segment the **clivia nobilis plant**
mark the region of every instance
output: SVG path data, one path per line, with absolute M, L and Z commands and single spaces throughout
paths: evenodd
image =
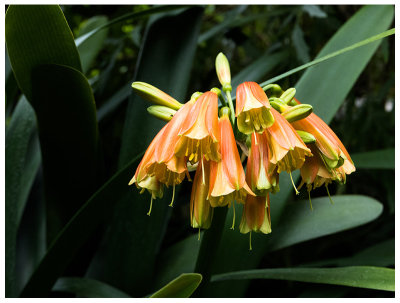
M 262 87 L 255 82 L 244 82 L 236 88 L 236 106 L 234 106 L 231 94 L 232 89 L 229 63 L 224 54 L 220 53 L 216 59 L 216 72 L 223 89 L 214 88 L 204 93 L 195 92 L 187 103 L 183 104 L 151 85 L 143 82 L 134 82 L 132 86 L 135 92 L 145 99 L 157 104 L 149 107 L 148 112 L 154 116 L 168 122 L 155 137 L 146 151 L 129 185 L 135 184 L 143 193 L 146 189 L 151 195 L 150 214 L 153 200 L 163 196 L 164 185 L 173 187 L 172 207 L 175 194 L 175 186 L 181 183 L 186 176 L 190 181 L 189 170 L 196 169 L 190 201 L 191 227 L 201 229 L 208 229 L 212 223 L 213 211 L 215 207 L 235 207 L 234 203 L 243 203 L 244 207 L 240 224 L 240 233 L 259 232 L 266 234 L 271 233 L 270 206 L 270 195 L 279 191 L 279 174 L 284 171 L 290 174 L 296 195 L 304 184 L 308 192 L 312 209 L 310 194 L 311 190 L 324 185 L 329 196 L 328 184 L 334 181 L 342 184 L 346 182 L 346 175 L 355 171 L 355 167 L 345 147 L 328 125 L 314 113 L 311 105 L 300 103 L 295 97 L 296 88 L 290 88 L 285 91 L 277 84 L 272 84 Z M 291 172 L 300 169 L 301 183 L 297 188 L 293 181 Z

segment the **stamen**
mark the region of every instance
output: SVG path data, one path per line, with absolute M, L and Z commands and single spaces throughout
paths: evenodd
M 252 239 L 251 241 L 252 237 L 251 238 L 252 234 L 252 231 L 250 231 L 249 238 L 249 249 L 251 252 L 252 248 Z
M 140 194 L 143 194 L 145 192 L 145 188 L 142 188 L 140 192 Z
M 331 197 L 329 192 L 328 185 L 329 184 L 325 183 L 325 187 L 327 191 L 328 197 L 329 195 L 330 202 L 333 206 L 334 203 Z
M 195 156 L 196 155 L 192 153 L 189 158 L 189 161 L 192 161 Z
M 201 159 L 202 171 L 202 177 L 203 185 L 205 185 L 205 176 L 204 169 L 203 158 Z
M 291 172 L 289 172 L 289 173 L 293 187 L 294 187 L 296 194 L 297 196 L 299 193 L 299 192 L 296 187 L 293 180 Z
M 308 194 L 310 206 L 311 211 L 313 211 L 313 206 L 312 205 L 310 193 L 312 191 L 310 189 L 306 190 L 308 191 Z
M 153 200 L 153 194 L 151 197 L 151 201 L 149 210 L 147 214 L 149 216 L 150 216 L 152 208 Z
M 235 219 L 236 215 L 235 214 L 235 208 L 234 201 L 232 202 L 233 210 L 233 220 L 232 224 L 231 229 L 234 230 L 235 223 Z
M 174 182 L 173 187 L 172 200 L 169 206 L 172 207 L 173 207 L 173 205 L 175 194 L 175 184 Z
M 201 230 L 199 226 L 198 233 L 198 241 L 200 241 L 201 235 Z

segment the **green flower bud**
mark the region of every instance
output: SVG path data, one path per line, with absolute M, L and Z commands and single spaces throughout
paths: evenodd
M 284 112 L 289 109 L 289 106 L 288 106 L 284 103 L 282 99 L 274 97 L 271 97 L 269 100 L 271 106 L 280 113 Z
M 297 130 L 296 131 L 297 133 L 305 144 L 308 144 L 316 142 L 316 138 L 311 134 L 305 131 Z
M 294 98 L 296 91 L 296 89 L 294 88 L 290 88 L 286 90 L 280 97 L 280 99 L 282 99 L 285 104 L 287 104 Z
M 305 118 L 311 114 L 313 110 L 312 106 L 308 104 L 298 104 L 298 105 L 291 107 L 289 107 L 286 111 L 282 112 L 282 116 L 290 123 L 295 121 L 300 120 Z
M 193 99 L 195 101 L 196 100 L 204 93 L 200 92 L 196 92 L 194 93 L 193 93 L 190 100 L 192 101 Z
M 277 84 L 268 84 L 262 88 L 265 92 L 269 91 L 268 95 L 271 97 L 279 97 L 283 92 L 282 88 Z
M 229 85 L 230 88 L 231 79 L 230 68 L 229 63 L 225 55 L 221 52 L 217 55 L 215 63 L 216 69 L 216 71 L 219 81 L 224 88 L 224 91 L 226 91 L 225 88 L 226 85 Z
M 164 121 L 168 121 L 167 122 L 171 120 L 176 112 L 176 111 L 168 107 L 158 105 L 154 105 L 147 108 L 148 113 Z
M 220 97 L 221 95 L 221 90 L 218 88 L 215 87 L 210 90 L 210 91 L 215 93 L 216 94 Z
M 147 83 L 143 82 L 133 82 L 132 87 L 137 95 L 148 101 L 149 101 L 158 105 L 166 106 L 176 110 L 180 109 L 184 105 L 179 102 L 164 92 L 153 86 Z

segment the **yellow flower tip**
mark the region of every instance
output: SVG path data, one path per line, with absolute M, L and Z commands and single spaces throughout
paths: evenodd
M 229 62 L 225 55 L 221 52 L 217 55 L 215 65 L 217 74 L 219 81 L 224 88 L 225 91 L 229 89 L 231 81 L 231 77 L 230 70 Z
M 155 117 L 164 121 L 169 122 L 173 117 L 176 112 L 176 111 L 168 107 L 159 105 L 154 105 L 147 108 L 148 113 Z
M 136 178 L 134 175 L 131 180 L 130 180 L 128 184 L 129 186 L 135 183 L 136 183 Z
M 157 88 L 147 83 L 143 82 L 133 82 L 132 87 L 136 94 L 142 98 L 153 103 L 171 108 L 177 110 L 181 108 L 183 104 L 179 102 L 169 95 Z

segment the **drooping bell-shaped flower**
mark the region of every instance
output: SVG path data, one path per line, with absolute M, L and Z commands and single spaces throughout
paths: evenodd
M 229 205 L 230 206 L 232 201 L 243 202 L 248 194 L 255 195 L 248 186 L 245 179 L 245 174 L 240 159 L 235 139 L 229 117 L 229 109 L 225 107 L 221 109 L 221 116 L 219 122 L 221 150 L 221 161 L 217 162 L 212 161 L 211 164 L 209 196 L 210 203 L 213 207 Z
M 193 164 L 199 161 L 204 156 L 206 160 L 219 161 L 220 157 L 219 146 L 219 138 L 220 136 L 218 128 L 218 96 L 212 92 L 206 92 L 199 97 L 194 103 L 188 112 L 179 134 L 180 138 L 177 143 L 175 149 L 176 156 L 181 157 L 188 157 L 188 160 Z
M 292 125 L 295 129 L 305 131 L 313 135 L 316 140 L 315 144 L 327 169 L 330 170 L 342 167 L 341 172 L 342 170 L 345 174 L 349 174 L 355 171 L 355 167 L 346 149 L 340 140 L 328 125 L 320 118 L 315 114 L 313 113 L 304 119 L 293 122 Z
M 270 162 L 271 154 L 268 147 L 267 137 L 263 134 L 253 133 L 251 136 L 251 147 L 247 161 L 246 176 L 246 181 L 254 193 L 265 196 L 269 192 L 275 193 L 275 192 L 279 191 L 279 175 L 277 172 L 277 165 Z
M 210 172 L 210 162 L 204 159 L 199 162 L 196 172 L 192 188 L 190 203 L 190 208 L 191 226 L 194 228 L 199 228 L 208 229 L 211 225 L 213 213 L 213 208 L 212 208 L 208 199 L 209 186 Z
M 240 225 L 240 232 L 244 234 L 252 231 L 257 232 L 261 232 L 265 234 L 271 233 L 270 205 L 269 194 L 266 196 L 254 196 L 248 195 L 245 202 L 244 206 L 241 220 Z
M 276 164 L 278 168 L 277 170 L 279 174 L 283 171 L 290 172 L 300 168 L 303 164 L 306 156 L 312 156 L 310 149 L 306 146 L 290 123 L 280 114 L 275 109 L 271 108 L 271 112 L 274 116 L 275 122 L 272 126 L 266 129 L 265 133 L 271 154 L 270 159 L 271 163 Z
M 267 96 L 261 87 L 256 82 L 244 82 L 237 87 L 236 94 L 236 113 L 238 129 L 245 134 L 250 134 L 254 132 L 262 133 L 266 128 L 274 124 L 274 118 L 270 111 L 271 107 Z

